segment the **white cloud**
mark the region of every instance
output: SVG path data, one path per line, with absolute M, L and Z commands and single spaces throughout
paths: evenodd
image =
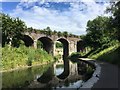
M 60 11 L 45 8 L 43 7 L 35 6 L 34 2 L 22 2 L 26 0 L 22 0 L 22 1 L 10 15 L 15 17 L 19 17 L 24 21 L 26 22 L 27 26 L 42 29 L 47 27 L 48 25 L 49 27 L 50 25 L 51 29 L 59 31 L 67 31 L 76 34 L 85 34 L 86 32 L 86 25 L 88 20 L 92 20 L 93 19 L 99 15 L 103 15 L 104 13 L 104 11 L 109 4 L 110 3 L 100 4 L 96 4 L 94 0 L 90 0 L 87 2 L 88 0 L 80 0 L 84 2 L 84 3 L 80 4 L 82 3 L 71 2 L 71 6 L 68 11 L 58 12 Z M 25 10 L 22 8 L 23 6 L 28 8 L 29 7 L 34 6 L 31 9 L 27 10 Z M 84 9 L 83 10 L 83 11 L 80 10 Z M 38 0 L 34 0 L 36 1 Z

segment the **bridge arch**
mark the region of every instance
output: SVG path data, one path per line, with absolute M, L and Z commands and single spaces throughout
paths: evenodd
M 51 39 L 48 37 L 41 37 L 37 40 L 40 41 L 41 41 L 43 45 L 43 49 L 47 52 L 52 54 L 53 52 L 53 44 L 54 44 L 52 40 L 53 39 Z
M 84 47 L 84 43 L 83 40 L 79 40 L 78 42 L 77 40 L 77 52 L 83 51 Z
M 33 46 L 34 40 L 28 35 L 24 35 L 22 39 L 23 40 L 26 47 Z
M 63 38 L 58 38 L 57 41 L 61 42 L 63 45 L 63 59 L 65 59 L 69 54 L 69 41 L 67 39 Z

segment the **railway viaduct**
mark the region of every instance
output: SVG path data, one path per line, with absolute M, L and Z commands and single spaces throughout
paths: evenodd
M 23 40 L 25 43 L 25 45 L 29 47 L 30 46 L 34 46 L 32 47 L 37 48 L 37 42 L 40 41 L 41 41 L 43 45 L 43 49 L 46 50 L 46 51 L 54 56 L 55 54 L 55 50 L 56 46 L 55 45 L 56 41 L 60 41 L 63 45 L 63 57 L 65 57 L 69 55 L 74 52 L 79 52 L 81 50 L 81 46 L 80 48 L 82 40 L 80 38 L 72 37 L 67 36 L 69 37 L 60 36 L 60 37 L 57 35 L 48 35 L 39 33 L 31 32 L 25 32 Z

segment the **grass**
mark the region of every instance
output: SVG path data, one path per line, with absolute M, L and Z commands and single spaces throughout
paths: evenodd
M 8 70 L 12 69 L 26 66 L 30 66 L 38 64 L 47 63 L 52 61 L 53 59 L 52 55 L 50 55 L 45 51 L 41 49 L 35 49 L 32 47 L 28 47 L 30 48 L 23 46 L 21 46 L 18 48 L 5 46 L 5 47 L 2 48 L 2 64 L 3 70 Z
M 119 61 L 120 57 L 120 44 L 116 44 L 112 46 L 110 46 L 110 47 L 100 51 L 97 53 L 89 55 L 88 57 L 94 59 L 102 61 L 105 61 L 110 63 L 115 64 L 120 66 L 120 59 Z M 97 50 L 96 49 L 96 51 L 97 51 Z

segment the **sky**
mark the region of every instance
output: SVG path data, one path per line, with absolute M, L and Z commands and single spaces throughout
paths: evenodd
M 52 30 L 61 31 L 66 31 L 70 33 L 72 33 L 78 35 L 86 34 L 86 29 L 87 21 L 95 19 L 98 15 L 101 16 L 108 16 L 110 15 L 105 13 L 106 7 L 110 6 L 110 1 L 108 0 L 71 0 L 4 0 L 2 1 L 0 0 L 0 5 L 1 3 L 2 7 L 0 7 L 0 11 L 1 9 L 3 13 L 8 14 L 12 17 L 18 17 L 25 22 L 28 27 L 32 27 L 38 29 L 43 29 L 49 26 Z

